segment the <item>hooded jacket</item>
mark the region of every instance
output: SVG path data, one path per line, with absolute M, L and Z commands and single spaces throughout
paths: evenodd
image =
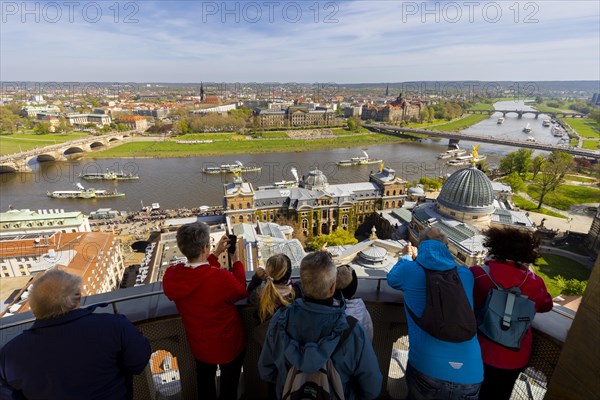
M 149 342 L 123 315 L 103 314 L 92 314 L 96 306 L 73 310 L 60 317 L 35 321 L 32 326 L 6 344 L 0 352 L 0 399 L 93 400 L 124 400 L 133 398 L 132 385 L 132 375 L 142 373 L 150 358 L 151 350 Z
M 211 364 L 225 364 L 234 360 L 245 348 L 245 334 L 241 318 L 235 303 L 247 296 L 245 285 L 245 276 L 243 263 L 238 261 L 233 264 L 232 271 L 221 269 L 218 259 L 212 253 L 207 260 L 209 264 L 191 268 L 182 263 L 170 266 L 165 273 L 163 280 L 163 291 L 170 300 L 174 301 L 181 316 L 192 354 L 198 360 Z
M 345 312 L 345 304 L 336 307 L 319 304 L 303 299 L 299 299 L 285 309 L 281 309 L 272 317 L 264 346 L 259 359 L 258 367 L 261 378 L 268 382 L 275 383 L 277 396 L 281 397 L 288 370 L 292 365 L 306 373 L 315 373 L 331 358 L 344 386 L 345 399 L 375 399 L 381 391 L 382 376 L 375 353 L 364 329 L 360 324 L 356 324 L 346 340 L 337 348 L 340 337 L 349 326 Z
M 489 272 L 495 282 L 505 288 L 509 288 L 521 285 L 522 294 L 526 296 L 535 303 L 536 312 L 549 312 L 553 306 L 553 301 L 545 286 L 544 280 L 521 264 L 516 264 L 512 261 L 503 262 L 495 260 L 491 260 L 486 263 L 489 268 Z M 509 350 L 479 334 L 479 341 L 481 346 L 484 363 L 497 368 L 510 369 L 516 369 L 524 367 L 528 364 L 532 349 L 532 333 L 530 326 L 521 341 L 520 351 Z M 476 308 L 484 303 L 488 293 L 495 286 L 480 266 L 474 266 L 470 268 L 475 278 L 474 299 Z
M 483 366 L 480 347 L 476 336 L 469 340 L 458 343 L 446 342 L 433 337 L 419 327 L 407 312 L 409 343 L 409 362 L 417 370 L 423 374 L 438 379 L 461 384 L 476 384 L 483 381 Z M 412 309 L 417 316 L 422 315 L 426 304 L 426 292 L 425 271 L 409 256 L 403 256 L 389 273 L 387 278 L 389 286 L 404 291 L 404 304 Z M 421 242 L 418 248 L 417 260 L 424 268 L 441 271 L 453 269 L 456 265 L 452 255 L 448 249 L 442 242 L 435 240 L 426 240 Z M 473 307 L 473 276 L 467 267 L 458 266 L 457 271 L 469 302 Z

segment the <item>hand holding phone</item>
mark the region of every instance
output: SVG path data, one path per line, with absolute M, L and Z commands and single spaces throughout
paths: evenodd
M 237 244 L 237 236 L 232 234 L 230 234 L 229 236 L 228 234 L 229 242 L 229 246 L 227 250 L 229 254 L 233 254 L 236 252 Z

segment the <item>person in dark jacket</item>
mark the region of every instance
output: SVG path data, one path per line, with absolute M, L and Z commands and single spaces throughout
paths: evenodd
M 486 238 L 483 245 L 488 248 L 492 258 L 486 262 L 490 274 L 495 283 L 505 288 L 520 286 L 522 294 L 526 296 L 535 303 L 536 312 L 549 312 L 553 306 L 552 299 L 546 288 L 544 281 L 531 270 L 526 263 L 534 263 L 538 256 L 537 250 L 539 242 L 533 232 L 512 228 L 490 228 L 485 232 Z M 520 344 L 520 349 L 516 351 L 505 348 L 482 335 L 478 335 L 481 347 L 484 365 L 484 379 L 481 390 L 481 399 L 501 400 L 510 398 L 515 382 L 519 375 L 526 367 L 530 359 L 532 348 L 532 334 L 530 326 Z M 471 266 L 471 271 L 475 277 L 474 296 L 475 308 L 483 305 L 489 291 L 496 287 L 484 270 L 479 266 Z
M 30 291 L 29 304 L 36 319 L 31 327 L 5 345 L 0 351 L 0 399 L 93 400 L 128 400 L 133 398 L 132 376 L 143 371 L 151 356 L 151 348 L 147 339 L 123 315 L 103 314 L 93 314 L 96 306 L 80 309 L 81 278 L 53 267 L 35 281 Z
M 244 265 L 238 258 L 238 250 L 231 255 L 234 260 L 231 271 L 222 268 L 217 257 L 229 247 L 229 239 L 226 234 L 220 239 L 211 255 L 210 232 L 208 225 L 204 223 L 194 223 L 181 226 L 178 230 L 176 238 L 178 247 L 189 261 L 170 266 L 165 273 L 163 280 L 163 289 L 166 296 L 175 303 L 182 319 L 190 349 L 196 361 L 198 399 L 216 399 L 215 377 L 217 366 L 221 367 L 219 399 L 237 399 L 238 383 L 245 353 L 246 338 L 241 318 L 235 303 L 247 297 Z
M 288 371 L 292 365 L 305 373 L 314 373 L 323 367 L 330 357 L 339 375 L 346 399 L 375 399 L 381 391 L 382 377 L 376 356 L 365 329 L 360 324 L 356 323 L 343 343 L 338 346 L 341 337 L 345 330 L 350 328 L 345 312 L 345 303 L 343 298 L 340 305 L 335 305 L 333 296 L 335 291 L 337 271 L 329 253 L 322 251 L 317 251 L 306 256 L 301 262 L 300 277 L 304 298 L 295 300 L 292 304 L 277 311 L 271 319 L 264 346 L 261 352 L 258 367 L 261 378 L 276 385 L 276 398 L 281 398 Z

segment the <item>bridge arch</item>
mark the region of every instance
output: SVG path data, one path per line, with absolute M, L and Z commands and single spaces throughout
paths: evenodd
M 56 161 L 60 159 L 60 157 L 57 157 L 55 153 L 44 153 L 31 158 L 27 161 L 27 165 L 28 164 L 34 159 L 38 162 L 47 162 Z
M 503 113 L 504 116 L 508 116 L 510 114 L 516 114 L 514 115 L 518 116 L 522 114 L 520 112 L 515 110 L 516 111 L 507 111 Z
M 112 137 L 114 138 L 111 138 L 108 140 L 110 144 L 111 143 L 117 141 L 118 141 L 121 139 L 117 137 Z
M 105 145 L 103 142 L 97 141 L 89 144 L 89 148 L 92 150 L 102 147 L 106 146 Z
M 18 170 L 16 167 L 16 166 L 8 164 L 2 164 L 4 165 L 0 165 L 0 174 L 5 173 L 11 173 L 18 172 Z
M 64 157 L 65 156 L 73 155 L 81 153 L 85 153 L 85 151 L 83 148 L 79 147 L 68 147 L 63 153 Z

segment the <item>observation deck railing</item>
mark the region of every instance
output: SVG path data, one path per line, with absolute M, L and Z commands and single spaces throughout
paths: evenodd
M 198 399 L 195 375 L 195 362 L 189 350 L 183 325 L 175 305 L 164 296 L 161 282 L 92 296 L 83 299 L 82 307 L 100 303 L 107 303 L 109 307 L 97 308 L 96 313 L 119 313 L 128 317 L 150 341 L 153 351 L 166 350 L 177 359 L 178 371 L 160 376 L 152 375 L 149 365 L 144 373 L 134 378 L 134 391 L 136 400 L 182 399 Z M 379 398 L 385 399 L 403 399 L 406 395 L 406 385 L 404 377 L 408 351 L 407 325 L 403 304 L 403 293 L 389 287 L 385 277 L 360 278 L 357 296 L 363 299 L 372 317 L 374 328 L 373 346 L 378 358 L 380 368 L 385 377 Z M 556 306 L 552 312 L 537 315 L 534 322 L 534 345 L 530 366 L 517 382 L 513 391 L 512 399 L 543 399 L 548 384 L 552 376 L 574 316 L 572 312 Z M 257 367 L 260 348 L 252 337 L 252 329 L 257 323 L 254 316 L 255 308 L 241 300 L 239 308 L 247 335 L 247 347 L 240 387 L 240 399 L 257 399 L 266 398 L 266 384 L 260 380 Z M 30 327 L 34 320 L 30 312 L 0 319 L 0 347 L 24 330 Z

